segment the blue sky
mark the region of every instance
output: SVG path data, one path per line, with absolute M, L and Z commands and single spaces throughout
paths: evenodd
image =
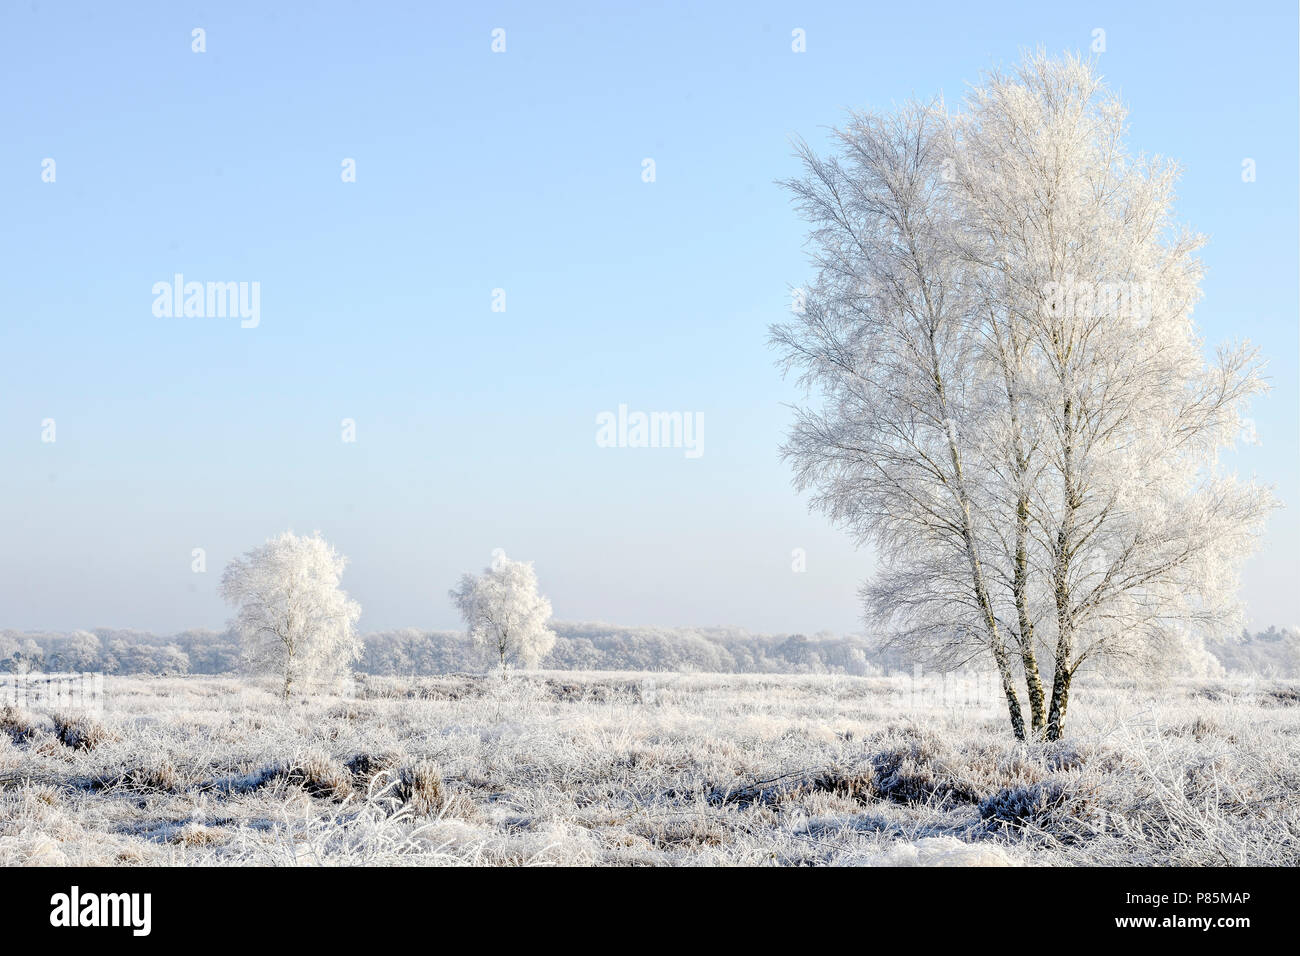
M 1219 4 L 732 4 L 544 4 L 312 3 L 130 4 L 15 2 L 0 7 L 0 256 L 0 466 L 0 626 L 25 628 L 221 626 L 229 614 L 216 593 L 224 562 L 282 530 L 321 531 L 352 559 L 344 584 L 363 605 L 362 629 L 456 626 L 446 593 L 461 572 L 485 566 L 493 547 L 534 562 L 559 618 L 812 632 L 857 628 L 857 588 L 873 564 L 795 494 L 777 452 L 796 393 L 774 367 L 765 329 L 789 309 L 789 289 L 808 278 L 802 227 L 773 181 L 794 173 L 790 136 L 821 143 L 847 107 L 885 108 L 910 96 L 955 98 L 991 64 L 1011 65 L 1027 47 L 1086 51 L 1097 27 L 1107 32 L 1099 67 L 1131 107 L 1131 146 L 1181 160 L 1180 215 L 1210 237 L 1199 319 L 1207 341 L 1249 336 L 1268 356 L 1275 390 L 1254 409 L 1261 444 L 1235 456 L 1238 469 L 1275 484 L 1284 502 L 1243 590 L 1255 625 L 1295 623 L 1298 543 L 1297 13 L 1295 3 Z M 596 447 L 595 415 L 618 407 L 703 413 L 704 455 L 692 461 L 679 450 Z M 260 282 L 261 323 L 252 330 L 229 318 L 155 318 L 152 285 L 178 272 L 189 280 Z M 192 548 L 206 549 L 207 573 L 192 573 Z M 491 52 L 491 30 L 506 29 L 506 53 Z M 356 183 L 340 181 L 343 158 L 356 159 Z M 792 549 L 806 550 L 807 572 L 791 572 Z M 791 52 L 792 29 L 806 31 L 807 52 Z M 341 419 L 356 420 L 356 442 L 341 441 Z M 491 311 L 492 289 L 506 289 L 506 312 Z M 193 28 L 206 30 L 206 53 L 191 51 Z M 1258 180 L 1243 184 L 1240 164 L 1254 158 Z M 56 160 L 56 182 L 41 182 L 44 158 Z M 56 420 L 56 442 L 40 441 L 45 418 Z M 642 181 L 642 159 L 655 160 L 655 182 Z

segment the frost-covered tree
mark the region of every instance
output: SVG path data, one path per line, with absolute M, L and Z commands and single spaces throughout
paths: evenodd
M 1013 534 L 1029 572 L 1020 579 L 1028 591 L 1035 572 L 1054 626 L 1052 691 L 1044 729 L 1052 740 L 1063 734 L 1072 678 L 1082 664 L 1095 659 L 1148 661 L 1187 646 L 1184 629 L 1211 632 L 1233 627 L 1237 570 L 1251 549 L 1274 499 L 1267 490 L 1223 471 L 1218 458 L 1242 434 L 1246 402 L 1263 389 L 1259 354 L 1247 343 L 1221 346 L 1208 362 L 1190 315 L 1200 293 L 1199 237 L 1178 226 L 1172 213 L 1177 166 L 1128 154 L 1124 144 L 1126 112 L 1088 63 L 1076 58 L 1052 59 L 1039 52 L 1012 74 L 992 73 L 968 97 L 967 114 L 954 124 L 954 200 L 968 258 L 981 278 L 983 298 L 978 320 L 995 356 L 996 380 L 1009 390 L 997 422 L 1028 422 L 1034 434 L 1022 447 L 1033 459 L 1022 472 L 1006 471 L 1019 511 Z
M 534 666 L 554 647 L 556 636 L 549 626 L 552 609 L 549 600 L 539 593 L 536 575 L 532 563 L 511 560 L 501 550 L 494 552 L 490 566 L 480 575 L 464 574 L 458 587 L 450 592 L 450 598 L 466 623 L 468 640 L 493 652 L 502 671 L 513 665 Z
M 70 671 L 79 671 L 95 669 L 99 664 L 102 648 L 99 636 L 84 630 L 77 630 L 59 642 L 50 655 L 53 666 L 59 669 Z
M 24 674 L 40 670 L 44 664 L 45 657 L 40 645 L 30 638 L 7 638 L 0 635 L 0 670 L 11 673 Z
M 883 568 L 864 594 L 869 614 L 891 628 L 900 640 L 935 648 L 949 658 L 987 651 L 999 673 L 1014 734 L 1023 739 L 1025 730 L 1006 633 L 996 611 L 984 555 L 987 522 L 981 472 L 971 467 L 973 423 L 981 417 L 983 396 L 970 387 L 970 369 L 982 344 L 972 313 L 971 282 L 953 243 L 951 206 L 946 197 L 946 143 L 940 115 L 924 105 L 911 104 L 892 116 L 853 114 L 846 129 L 836 132 L 837 155 L 822 160 L 803 142 L 798 147 L 806 175 L 785 183 L 812 229 L 810 237 L 819 271 L 793 320 L 771 329 L 787 370 L 797 370 L 801 386 L 820 394 L 821 406 L 800 408 L 782 455 L 794 465 L 796 487 L 814 489 L 813 503 L 862 542 L 876 545 Z
M 230 625 L 241 639 L 244 665 L 253 672 L 274 674 L 281 682 L 283 696 L 287 701 L 293 688 L 306 680 L 336 676 L 360 656 L 362 643 L 354 630 L 362 609 L 339 587 L 346 559 L 317 534 L 302 537 L 286 532 L 232 561 L 224 571 L 221 588 L 224 599 L 238 609 Z
M 809 222 L 818 276 L 796 321 L 774 328 L 774 340 L 822 405 L 799 410 L 784 454 L 795 464 L 796 485 L 815 489 L 814 504 L 879 550 L 881 570 L 864 592 L 870 614 L 886 622 L 898 642 L 955 662 L 987 650 L 1000 673 L 1015 734 L 1026 735 L 1013 678 L 1023 679 L 1030 704 L 1030 733 L 1062 736 L 1073 675 L 1087 662 L 1134 668 L 1197 645 L 1195 635 L 1232 626 L 1237 574 L 1274 502 L 1269 491 L 1225 472 L 1219 457 L 1242 432 L 1244 405 L 1262 389 L 1259 355 L 1246 343 L 1224 347 L 1208 362 L 1190 315 L 1199 294 L 1198 237 L 1176 226 L 1172 209 L 1176 167 L 1125 152 L 1125 112 L 1083 60 L 1037 54 L 1012 75 L 993 73 L 969 95 L 963 114 L 912 104 L 887 117 L 853 115 L 828 161 L 800 145 L 806 176 L 788 183 Z M 1039 654 L 1053 662 L 1050 699 L 1039 675 Z

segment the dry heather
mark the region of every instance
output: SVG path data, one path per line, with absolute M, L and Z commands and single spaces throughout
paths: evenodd
M 68 715 L 0 707 L 0 864 L 652 864 L 912 865 L 1247 864 L 1294 865 L 1300 861 L 1300 695 L 1294 682 L 1226 682 L 1146 688 L 1111 683 L 1079 687 L 1068 741 L 1019 745 L 1009 739 L 993 694 L 973 702 L 944 687 L 898 678 L 545 672 L 495 677 L 366 678 L 347 696 L 320 694 L 283 705 L 271 692 L 222 678 L 109 678 L 102 715 Z

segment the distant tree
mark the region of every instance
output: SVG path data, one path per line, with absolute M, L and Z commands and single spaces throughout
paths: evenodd
M 1274 625 L 1266 630 L 1253 635 L 1245 628 L 1238 637 L 1217 638 L 1207 641 L 1207 650 L 1220 660 L 1228 673 L 1284 678 L 1300 677 L 1300 627 L 1283 628 L 1279 631 Z
M 339 586 L 346 559 L 317 534 L 299 537 L 287 531 L 229 563 L 223 575 L 221 590 L 226 601 L 238 609 L 230 627 L 241 637 L 244 665 L 253 672 L 274 674 L 281 680 L 283 698 L 288 699 L 294 686 L 308 679 L 336 675 L 360 656 L 361 642 L 354 630 L 362 609 Z
M 179 647 L 172 642 L 162 647 L 154 649 L 151 658 L 150 673 L 165 676 L 176 676 L 189 673 L 191 669 L 190 657 Z
M 15 638 L 7 640 L 0 640 L 0 651 L 4 652 L 4 657 L 0 662 L 0 669 L 11 673 L 24 674 L 38 671 L 43 667 L 45 659 L 43 651 L 37 642 L 29 638 Z
M 550 602 L 539 593 L 536 575 L 531 563 L 510 560 L 502 551 L 496 551 L 490 566 L 480 575 L 464 574 L 458 587 L 450 592 L 451 599 L 466 624 L 469 641 L 493 651 L 503 672 L 513 663 L 532 668 L 554 645 L 556 636 L 548 624 L 552 611 Z
M 88 671 L 99 667 L 101 663 L 101 641 L 95 634 L 79 629 L 57 643 L 50 656 L 52 666 L 58 669 L 70 671 Z
M 103 670 L 109 674 L 119 674 L 126 673 L 129 654 L 129 647 L 122 638 L 103 636 L 104 649 L 101 660 Z
M 777 650 L 780 655 L 791 664 L 797 667 L 807 667 L 814 658 L 807 638 L 801 634 L 796 634 L 789 637 Z

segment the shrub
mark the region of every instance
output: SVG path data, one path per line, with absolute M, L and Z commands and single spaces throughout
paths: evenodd
M 24 743 L 36 735 L 38 728 L 20 711 L 11 705 L 6 705 L 0 709 L 0 730 L 8 734 L 15 743 Z
M 311 796 L 342 800 L 353 792 L 351 775 L 344 766 L 323 752 L 313 750 L 299 756 L 277 775 L 288 783 L 300 786 Z
M 374 754 L 363 752 L 354 755 L 345 762 L 344 766 L 354 777 L 361 788 L 368 788 L 376 776 L 382 772 L 393 769 L 399 761 L 397 754 L 387 753 Z
M 400 771 L 395 789 L 395 795 L 418 815 L 436 814 L 446 806 L 447 795 L 441 772 L 436 765 L 428 761 L 422 761 Z
M 988 830 L 1039 830 L 1064 844 L 1069 844 L 1096 834 L 1098 825 L 1105 817 L 1088 792 L 1074 790 L 1058 779 L 1023 786 L 1006 788 L 980 802 L 979 813 Z
M 75 750 L 92 750 L 107 741 L 113 739 L 113 735 L 101 724 L 87 716 L 55 714 L 52 718 L 57 738 L 63 745 Z
M 878 753 L 871 761 L 875 770 L 874 785 L 877 794 L 883 798 L 902 803 L 928 802 L 932 800 L 971 802 L 980 798 L 969 782 L 959 779 L 947 764 L 926 741 L 917 741 L 909 745 Z
M 130 785 L 137 789 L 170 792 L 174 792 L 181 788 L 180 776 L 169 759 L 164 758 L 157 763 L 150 766 L 137 768 L 126 775 Z

